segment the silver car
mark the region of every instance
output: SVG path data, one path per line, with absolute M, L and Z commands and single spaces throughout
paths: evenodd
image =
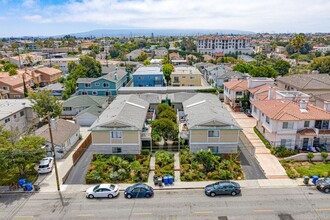
M 40 174 L 52 172 L 54 160 L 54 158 L 50 157 L 47 157 L 43 158 L 40 162 L 38 169 L 38 173 Z

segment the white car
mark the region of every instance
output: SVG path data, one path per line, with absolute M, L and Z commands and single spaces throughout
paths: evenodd
M 112 198 L 116 197 L 119 193 L 119 186 L 114 184 L 99 184 L 99 185 L 87 189 L 86 192 L 86 197 L 92 199 L 92 198 L 96 198 L 107 197 L 111 199 Z
M 43 158 L 40 162 L 38 169 L 38 173 L 40 174 L 52 172 L 54 160 L 54 158 L 50 157 L 47 157 Z

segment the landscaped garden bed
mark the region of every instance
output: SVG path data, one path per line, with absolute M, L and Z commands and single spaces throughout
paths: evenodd
M 244 177 L 237 154 L 228 155 L 224 156 L 214 155 L 211 151 L 207 151 L 201 150 L 194 154 L 186 150 L 181 150 L 180 154 L 181 174 L 181 181 L 197 181 L 218 180 L 243 179 Z
M 316 175 L 320 177 L 323 177 L 330 176 L 330 163 L 316 162 L 310 162 L 306 161 L 302 162 L 289 161 L 281 160 L 282 165 L 285 169 L 287 173 L 287 175 L 291 178 L 301 178 L 305 176 L 310 176 Z
M 103 155 L 105 154 L 94 155 L 86 176 L 86 184 L 101 183 L 128 183 L 147 182 L 150 169 L 150 156 L 149 152 L 145 152 L 144 155 Z
M 157 151 L 155 154 L 155 175 L 159 177 L 169 175 L 174 176 L 174 154 L 170 152 L 164 151 Z

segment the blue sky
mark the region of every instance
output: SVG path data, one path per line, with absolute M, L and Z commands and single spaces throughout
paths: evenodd
M 97 29 L 112 28 L 133 28 L 182 29 L 232 29 L 259 32 L 330 32 L 330 0 L 324 0 L 209 0 L 95 0 L 0 0 L 0 36 L 4 37 L 17 36 L 46 36 L 75 33 Z

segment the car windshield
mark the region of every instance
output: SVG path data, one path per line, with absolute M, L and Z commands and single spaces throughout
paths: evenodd
M 324 179 L 325 182 L 330 184 L 330 177 L 328 177 Z
M 93 191 L 97 191 L 95 190 L 99 189 L 100 185 L 98 185 L 94 187 Z
M 46 168 L 50 166 L 47 164 L 45 165 L 39 165 L 39 168 Z
M 113 190 L 115 189 L 115 185 L 110 185 L 110 189 Z

